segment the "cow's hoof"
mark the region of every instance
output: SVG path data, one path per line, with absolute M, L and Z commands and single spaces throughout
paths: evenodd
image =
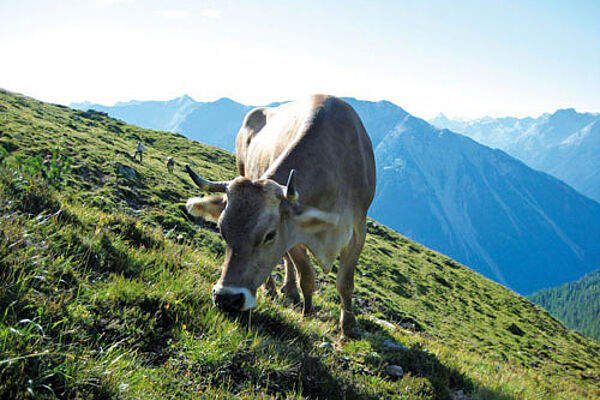
M 341 314 L 340 323 L 343 338 L 355 339 L 361 336 L 360 330 L 358 328 L 356 319 L 353 313 L 349 311 L 342 310 Z
M 281 289 L 282 295 L 283 293 L 286 298 L 286 305 L 300 305 L 302 302 L 300 295 L 297 289 L 296 288 L 290 289 L 285 287 L 285 286 Z
M 313 315 L 314 311 L 312 305 L 306 306 L 308 305 L 304 304 L 303 311 L 303 316 L 305 317 L 309 317 Z
M 348 330 L 344 330 L 342 331 L 342 335 L 340 339 L 341 342 L 345 342 L 356 339 L 360 339 L 362 335 L 360 330 L 357 328 L 353 328 L 355 329 Z
M 265 297 L 273 299 L 277 297 L 277 291 L 274 283 L 271 277 L 269 277 L 265 283 L 263 287 L 263 292 L 265 296 Z
M 266 290 L 268 289 L 263 289 L 263 293 L 265 297 L 271 299 L 275 299 L 277 295 L 276 291 Z
M 298 310 L 302 303 L 301 299 L 292 298 L 286 297 L 285 302 L 286 307 L 289 307 L 294 308 Z

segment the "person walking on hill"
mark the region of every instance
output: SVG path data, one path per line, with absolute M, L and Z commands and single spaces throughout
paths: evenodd
M 139 154 L 140 160 L 140 164 L 143 160 L 143 156 L 144 146 L 142 142 L 140 141 L 138 141 L 135 153 L 134 154 L 133 159 L 135 160 L 137 155 Z
M 172 174 L 174 171 L 174 167 L 175 163 L 173 158 L 169 156 L 169 157 L 166 158 L 166 163 L 168 171 Z

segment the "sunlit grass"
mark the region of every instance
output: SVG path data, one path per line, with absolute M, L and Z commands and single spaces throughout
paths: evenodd
M 542 309 L 480 275 L 377 224 L 370 223 L 368 239 L 356 273 L 355 308 L 363 336 L 356 341 L 340 342 L 339 307 L 334 274 L 318 273 L 314 317 L 303 318 L 299 309 L 287 305 L 283 297 L 268 299 L 259 292 L 259 306 L 250 313 L 230 317 L 212 307 L 209 292 L 223 256 L 223 244 L 211 222 L 190 220 L 183 207 L 186 197 L 197 194 L 180 166 L 187 161 L 209 178 L 226 179 L 235 175 L 232 156 L 222 151 L 185 140 L 180 136 L 136 128 L 95 113 L 83 114 L 0 91 L 0 161 L 0 398 L 121 398 L 125 399 L 276 398 L 419 399 L 450 398 L 461 390 L 473 399 L 550 399 L 592 398 L 600 396 L 600 345 L 569 330 Z M 49 182 L 35 163 L 26 171 L 16 156 L 24 161 L 55 147 L 73 161 L 60 182 Z M 141 165 L 127 156 L 139 138 L 145 139 L 148 154 Z M 401 366 L 406 375 L 394 381 L 384 369 L 392 364 Z M 178 164 L 175 174 L 168 174 L 163 161 L 170 154 Z M 135 169 L 135 178 L 126 178 L 119 168 Z M 396 341 L 403 348 L 388 348 L 389 341 Z M 275 278 L 280 283 L 282 273 L 278 267 Z

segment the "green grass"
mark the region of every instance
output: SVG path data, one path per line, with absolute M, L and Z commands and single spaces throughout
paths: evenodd
M 287 307 L 283 298 L 269 300 L 260 295 L 257 310 L 233 318 L 211 307 L 209 291 L 223 256 L 223 244 L 212 223 L 189 218 L 183 207 L 187 197 L 198 194 L 181 167 L 188 162 L 210 179 L 227 179 L 235 176 L 234 156 L 218 149 L 192 142 L 179 135 L 141 129 L 96 113 L 75 111 L 0 90 L 0 240 L 0 398 L 119 398 L 130 399 L 243 398 L 450 399 L 459 390 L 476 399 L 553 399 L 592 398 L 600 396 L 600 344 L 569 330 L 538 306 L 448 258 L 423 247 L 374 222 L 370 222 L 366 247 L 361 257 L 356 278 L 355 305 L 363 335 L 360 340 L 339 343 L 339 304 L 333 275 L 318 271 L 314 318 L 302 318 L 299 310 Z M 147 145 L 143 165 L 129 158 L 139 138 Z M 385 374 L 386 365 L 402 365 L 406 375 L 396 381 Z M 177 160 L 175 175 L 168 174 L 163 160 L 169 155 Z M 388 350 L 383 343 L 391 338 L 408 348 Z M 47 170 L 40 162 L 51 151 L 53 163 Z M 332 347 L 319 347 L 327 341 Z

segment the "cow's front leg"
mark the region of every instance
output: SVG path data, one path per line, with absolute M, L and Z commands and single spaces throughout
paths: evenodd
M 296 273 L 293 263 L 288 254 L 284 255 L 284 265 L 285 269 L 284 282 L 281 291 L 292 304 L 300 304 L 301 301 L 297 286 Z
M 289 254 L 299 275 L 300 285 L 304 300 L 303 315 L 310 315 L 313 311 L 312 296 L 314 291 L 315 281 L 315 272 L 305 249 L 299 246 L 297 246 L 289 251 Z
M 336 287 L 341 298 L 342 306 L 340 320 L 340 324 L 342 332 L 342 337 L 355 338 L 360 337 L 360 332 L 352 307 L 352 297 L 354 286 L 354 273 L 355 267 L 360 255 L 364 242 L 366 233 L 366 229 L 360 229 L 355 231 L 349 245 L 343 249 L 340 255 L 340 265 L 336 279 Z
M 273 277 L 270 275 L 264 285 L 263 291 L 266 297 L 273 298 L 276 296 L 276 289 Z

